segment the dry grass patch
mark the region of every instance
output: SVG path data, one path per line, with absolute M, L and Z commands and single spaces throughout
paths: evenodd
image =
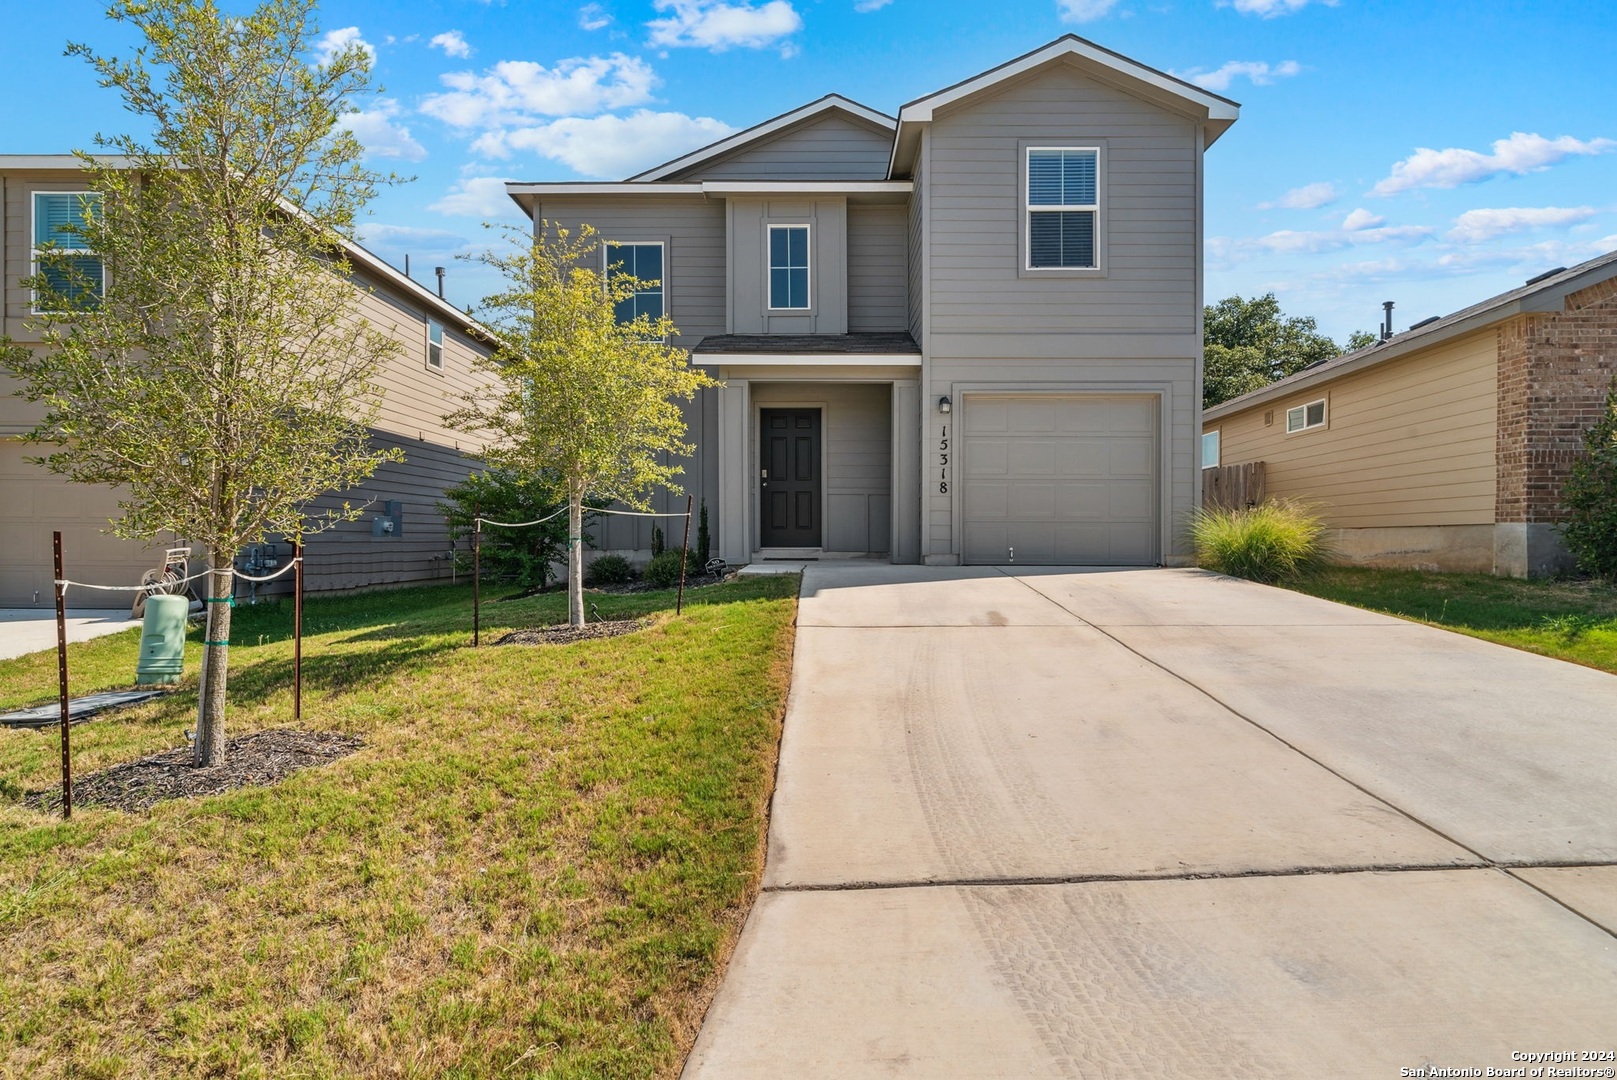
M 20 806 L 16 794 L 53 783 L 57 743 L 49 734 L 0 733 L 0 938 L 0 1075 L 59 1076 L 651 1076 L 677 1073 L 761 875 L 764 819 L 789 668 L 795 579 L 762 578 L 704 590 L 676 620 L 668 593 L 596 598 L 606 618 L 649 618 L 647 630 L 621 637 L 536 648 L 467 648 L 468 590 L 428 589 L 310 602 L 305 647 L 305 724 L 361 737 L 360 752 L 265 787 L 160 804 L 141 816 L 88 808 L 66 825 Z M 240 610 L 232 691 L 235 732 L 283 726 L 289 710 L 286 608 Z M 76 767 L 83 771 L 179 745 L 196 703 L 193 686 L 170 698 L 75 727 Z M 75 645 L 75 693 L 127 681 L 139 643 L 132 637 Z M 558 621 L 561 596 L 485 606 L 485 633 Z M 0 663 L 0 683 L 12 693 L 37 661 Z

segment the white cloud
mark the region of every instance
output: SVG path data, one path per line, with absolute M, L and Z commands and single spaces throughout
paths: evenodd
M 1295 61 L 1287 60 L 1272 66 L 1266 62 L 1242 61 L 1229 61 L 1216 70 L 1193 69 L 1182 72 L 1171 72 L 1177 77 L 1216 92 L 1226 91 L 1236 78 L 1247 78 L 1255 85 L 1271 85 L 1276 79 L 1292 77 L 1300 73 L 1303 68 Z
M 1318 182 L 1289 190 L 1277 200 L 1258 204 L 1258 209 L 1315 209 L 1328 205 L 1337 199 L 1340 193 L 1332 182 Z
M 1075 23 L 1089 22 L 1107 16 L 1120 0 L 1056 0 L 1061 21 Z
M 363 39 L 357 25 L 328 31 L 315 44 L 316 63 L 321 66 L 328 65 L 339 54 L 350 48 L 356 47 L 362 49 L 374 61 L 376 54 L 375 47 Z
M 1230 0 L 1228 6 L 1233 6 L 1238 13 L 1254 15 L 1267 19 L 1294 13 L 1307 6 L 1311 0 Z M 1318 0 L 1326 6 L 1336 7 L 1338 0 Z M 1226 6 L 1224 2 L 1219 6 Z
M 1548 139 L 1540 135 L 1514 132 L 1508 138 L 1494 141 L 1491 154 L 1460 148 L 1435 149 L 1420 147 L 1409 157 L 1394 164 L 1388 176 L 1375 185 L 1369 194 L 1387 196 L 1419 188 L 1451 188 L 1505 174 L 1521 175 L 1546 168 L 1574 155 L 1597 155 L 1617 149 L 1617 141 L 1598 137 L 1585 142 L 1569 136 Z
M 656 11 L 669 13 L 667 17 L 647 22 L 651 44 L 664 47 L 700 47 L 719 53 L 732 47 L 769 48 L 803 28 L 802 19 L 788 0 L 771 0 L 756 6 L 748 0 L 653 0 Z
M 640 109 L 626 116 L 564 117 L 542 125 L 487 132 L 473 143 L 473 149 L 488 156 L 504 158 L 517 150 L 528 150 L 565 164 L 583 175 L 598 177 L 627 176 L 732 134 L 736 129 L 716 119 Z
M 358 229 L 362 240 L 367 247 L 379 251 L 408 251 L 412 254 L 450 255 L 468 248 L 467 238 L 451 231 L 367 222 Z
M 1258 238 L 1213 237 L 1208 240 L 1208 253 L 1219 262 L 1238 262 L 1265 255 L 1313 255 L 1383 244 L 1419 244 L 1432 236 L 1436 231 L 1430 226 L 1395 226 L 1373 225 L 1355 212 L 1338 229 L 1318 230 L 1279 230 Z M 1371 218 L 1378 223 L 1381 219 Z
M 1613 234 L 1593 242 L 1590 246 L 1593 251 L 1597 253 L 1604 253 L 1617 250 L 1617 234 Z
M 402 111 L 396 99 L 379 98 L 373 109 L 348 112 L 339 117 L 337 125 L 350 131 L 372 157 L 397 158 L 413 162 L 424 160 L 428 150 L 412 137 L 408 128 L 395 122 Z
M 511 178 L 498 176 L 470 176 L 463 178 L 441 197 L 429 205 L 428 209 L 450 216 L 467 216 L 487 220 L 526 220 L 525 216 L 507 194 L 505 184 Z
M 1502 235 L 1526 230 L 1575 224 L 1592 218 L 1596 212 L 1591 206 L 1569 208 L 1548 207 L 1538 208 L 1482 208 L 1466 211 L 1457 218 L 1447 237 L 1458 242 L 1475 243 L 1489 240 Z
M 429 44 L 429 48 L 441 48 L 447 57 L 462 58 L 469 57 L 473 50 L 466 41 L 461 32 L 457 30 L 451 30 L 436 35 L 431 38 Z
M 1360 231 L 1381 226 L 1385 224 L 1385 218 L 1374 214 L 1364 208 L 1357 208 L 1348 214 L 1341 224 L 1341 229 L 1348 232 Z
M 854 5 L 855 12 L 866 13 L 873 12 L 889 5 L 893 0 L 858 0 Z
M 572 58 L 558 62 L 552 69 L 531 61 L 501 61 L 480 75 L 469 72 L 446 73 L 440 79 L 451 90 L 424 98 L 420 111 L 460 128 L 493 127 L 531 121 L 534 117 L 592 113 L 647 103 L 658 81 L 651 67 L 640 59 L 617 53 L 609 57 Z
M 604 28 L 612 22 L 612 18 L 599 3 L 588 3 L 579 9 L 578 18 L 579 25 L 583 30 L 592 31 Z

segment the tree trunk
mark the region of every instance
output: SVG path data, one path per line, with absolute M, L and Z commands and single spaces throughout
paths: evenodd
M 586 624 L 583 602 L 582 517 L 582 493 L 569 493 L 568 562 L 569 621 L 572 627 L 581 627 Z
M 224 724 L 228 667 L 228 642 L 231 625 L 232 607 L 229 600 L 233 593 L 233 557 L 220 552 L 211 552 L 211 573 L 207 576 L 206 631 L 194 750 L 194 765 L 199 766 L 219 765 L 224 762 L 226 745 Z

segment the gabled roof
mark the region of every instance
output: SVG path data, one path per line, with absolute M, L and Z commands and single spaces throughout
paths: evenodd
M 1202 120 L 1205 137 L 1204 146 L 1209 146 L 1238 119 L 1240 104 L 1171 75 L 1147 66 L 1071 33 L 1031 52 L 992 69 L 907 103 L 900 109 L 890 176 L 907 174 L 919 136 L 918 124 L 930 123 L 938 109 L 991 90 L 1006 82 L 1057 60 L 1072 63 L 1093 76 L 1162 106 Z
M 1222 403 L 1204 411 L 1204 420 L 1215 419 L 1301 391 L 1479 330 L 1520 314 L 1562 311 L 1567 296 L 1617 276 L 1617 250 L 1569 268 L 1558 269 L 1491 298 L 1405 331 L 1378 343 L 1314 365 L 1260 389 Z
M 890 132 L 897 126 L 894 118 L 837 94 L 833 93 L 680 157 L 628 178 L 628 182 L 655 181 L 709 160 L 725 155 L 751 143 L 769 138 L 789 128 L 811 120 L 833 110 L 838 110 Z

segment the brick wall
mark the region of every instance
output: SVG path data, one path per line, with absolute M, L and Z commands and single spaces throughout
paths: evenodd
M 1563 311 L 1521 316 L 1502 325 L 1498 331 L 1498 418 L 1496 520 L 1502 522 L 1551 523 L 1559 519 L 1560 493 L 1572 465 L 1582 452 L 1582 436 L 1600 416 L 1608 387 L 1617 372 L 1617 281 L 1616 277 L 1568 296 Z

